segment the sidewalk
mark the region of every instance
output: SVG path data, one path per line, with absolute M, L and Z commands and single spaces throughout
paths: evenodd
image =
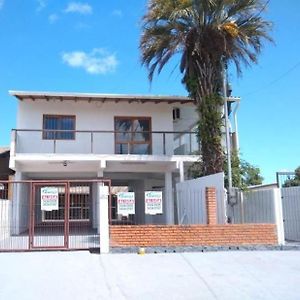
M 299 299 L 300 291 L 300 251 L 267 251 L 235 252 L 185 253 L 167 254 L 148 254 L 141 256 L 134 254 L 113 254 L 107 255 L 91 254 L 87 252 L 47 252 L 25 253 L 0 253 L 0 299 L 11 300 L 58 300 L 62 299 L 69 300 L 138 299 L 241 299 Z

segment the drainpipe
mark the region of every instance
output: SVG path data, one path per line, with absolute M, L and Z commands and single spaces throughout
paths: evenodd
M 227 100 L 228 100 L 227 95 L 227 71 L 224 61 L 223 63 L 223 88 L 224 106 L 225 122 L 226 142 L 227 155 L 228 183 L 228 199 L 229 203 L 231 199 L 232 185 L 232 178 L 231 159 L 231 149 L 230 142 L 229 123 L 228 111 Z
M 237 111 L 240 105 L 240 100 L 238 100 L 237 102 L 236 100 L 236 105 L 233 111 L 234 119 L 234 125 L 236 136 L 236 141 L 237 153 L 239 156 L 239 141 L 238 128 Z

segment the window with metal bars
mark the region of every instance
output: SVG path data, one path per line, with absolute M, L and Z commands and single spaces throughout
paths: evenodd
M 75 116 L 67 115 L 44 115 L 43 118 L 43 130 L 43 139 L 52 140 L 56 139 L 59 140 L 74 140 L 75 138 Z

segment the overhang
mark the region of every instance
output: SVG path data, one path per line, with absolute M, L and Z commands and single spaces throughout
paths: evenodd
M 173 104 L 177 103 L 182 104 L 193 104 L 194 102 L 191 98 L 183 96 L 174 96 L 152 95 L 139 95 L 117 94 L 108 94 L 86 93 L 76 93 L 54 92 L 43 92 L 21 91 L 9 91 L 9 94 L 16 97 L 20 101 L 26 100 L 39 101 L 73 101 L 96 102 L 112 102 L 119 103 L 117 102 L 140 103 L 162 103 Z

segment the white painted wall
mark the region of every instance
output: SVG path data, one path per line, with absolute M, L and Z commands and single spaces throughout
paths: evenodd
M 42 129 L 43 114 L 55 114 L 76 115 L 76 130 L 114 130 L 114 116 L 143 116 L 152 118 L 152 131 L 173 131 L 172 109 L 172 105 L 165 103 L 156 104 L 152 103 L 138 104 L 140 103 L 106 103 L 63 101 L 35 101 L 28 100 L 24 101 L 19 101 L 17 120 L 17 129 Z M 17 138 L 17 153 L 48 153 L 53 151 L 53 141 L 49 140 L 42 140 L 42 133 L 19 132 Z M 57 153 L 90 153 L 91 149 L 90 143 L 91 137 L 89 133 L 76 133 L 76 140 L 62 141 L 57 141 Z M 114 134 L 94 134 L 94 153 L 103 154 L 110 154 L 114 153 Z M 153 143 L 153 154 L 163 154 L 163 150 L 162 135 L 152 135 Z M 173 135 L 166 136 L 167 148 L 167 153 L 171 154 L 173 150 Z
M 206 192 L 206 187 L 216 187 L 217 205 L 217 218 L 218 224 L 225 224 L 226 222 L 225 200 L 224 179 L 224 173 L 219 173 L 212 175 L 203 177 L 179 183 L 176 184 L 177 196 L 178 218 L 179 224 L 207 224 L 206 198 L 205 194 Z
M 174 121 L 174 131 L 184 131 L 188 129 L 192 129 L 195 125 L 196 124 L 198 119 L 198 115 L 196 111 L 196 107 L 193 105 L 189 106 L 184 106 L 178 107 L 180 110 L 180 119 L 178 119 Z
M 174 120 L 174 131 L 180 131 L 178 132 L 186 131 L 190 132 L 191 131 L 196 131 L 196 126 L 198 119 L 198 114 L 194 105 L 189 106 L 184 106 L 180 107 L 180 119 Z M 175 142 L 175 154 L 191 153 L 199 151 L 199 145 L 196 134 L 190 135 L 192 134 L 184 134 L 180 135 L 176 135 Z

